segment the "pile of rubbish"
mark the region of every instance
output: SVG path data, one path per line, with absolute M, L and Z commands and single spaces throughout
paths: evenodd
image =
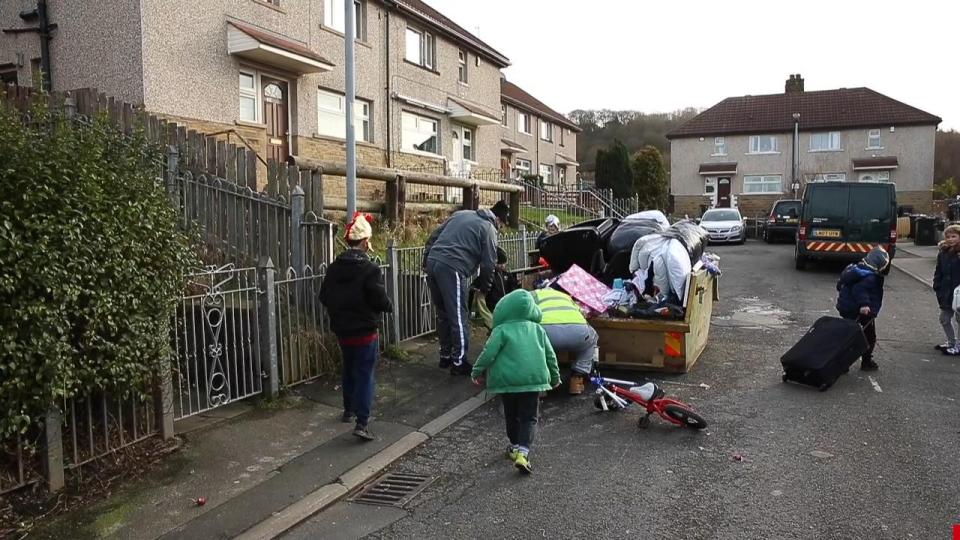
M 550 282 L 563 289 L 577 301 L 588 316 L 605 316 L 623 318 L 681 320 L 685 317 L 687 294 L 692 273 L 704 268 L 713 275 L 720 276 L 719 257 L 705 251 L 708 237 L 704 229 L 692 221 L 682 221 L 671 225 L 660 211 L 647 211 L 629 216 L 623 220 L 609 219 L 594 220 L 579 224 L 548 238 L 542 247 L 541 254 L 558 277 Z

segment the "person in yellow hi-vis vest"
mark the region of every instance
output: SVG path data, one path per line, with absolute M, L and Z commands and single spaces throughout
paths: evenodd
M 569 386 L 569 393 L 576 395 L 583 393 L 597 355 L 598 334 L 587 322 L 575 301 L 566 293 L 548 288 L 537 290 L 532 293 L 542 313 L 541 323 L 553 348 L 557 353 L 566 352 L 571 353 L 572 369 Z

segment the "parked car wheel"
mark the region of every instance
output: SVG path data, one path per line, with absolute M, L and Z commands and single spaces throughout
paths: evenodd
M 768 244 L 772 244 L 772 238 L 769 232 L 770 231 L 765 230 L 763 236 L 763 241 Z

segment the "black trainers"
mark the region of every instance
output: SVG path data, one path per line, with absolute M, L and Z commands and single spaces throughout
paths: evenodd
M 871 359 L 867 358 L 863 358 L 861 362 L 861 370 L 866 371 L 875 371 L 879 369 L 878 364 Z
M 349 411 L 344 411 L 342 414 L 341 418 L 341 422 L 346 423 L 350 423 L 354 421 L 355 419 L 355 414 Z
M 450 368 L 453 364 L 453 360 L 450 358 L 445 358 L 441 357 L 439 361 L 438 366 L 440 369 L 446 369 Z
M 366 426 L 357 425 L 354 430 L 353 433 L 354 436 L 364 441 L 374 441 L 375 439 L 374 435 L 368 430 Z
M 462 375 L 469 376 L 472 371 L 472 365 L 467 362 L 463 362 L 458 365 L 454 364 L 450 369 L 450 373 L 455 376 Z

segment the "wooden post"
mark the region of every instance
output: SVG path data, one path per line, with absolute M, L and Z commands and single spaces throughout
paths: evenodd
M 387 223 L 391 225 L 397 225 L 399 217 L 398 215 L 399 205 L 398 185 L 401 176 L 397 174 L 397 178 L 393 181 L 386 182 L 385 189 L 385 218 Z
M 313 192 L 313 202 L 314 206 L 313 210 L 319 218 L 323 218 L 324 206 L 323 174 L 322 169 L 316 169 L 311 171 L 311 188 Z
M 402 221 L 405 220 L 406 188 L 406 178 L 402 175 L 397 175 L 396 179 L 397 189 L 397 209 L 398 219 Z
M 510 213 L 509 218 L 509 226 L 512 228 L 518 228 L 520 224 L 520 215 L 521 193 L 520 191 L 510 193 L 509 198 Z

